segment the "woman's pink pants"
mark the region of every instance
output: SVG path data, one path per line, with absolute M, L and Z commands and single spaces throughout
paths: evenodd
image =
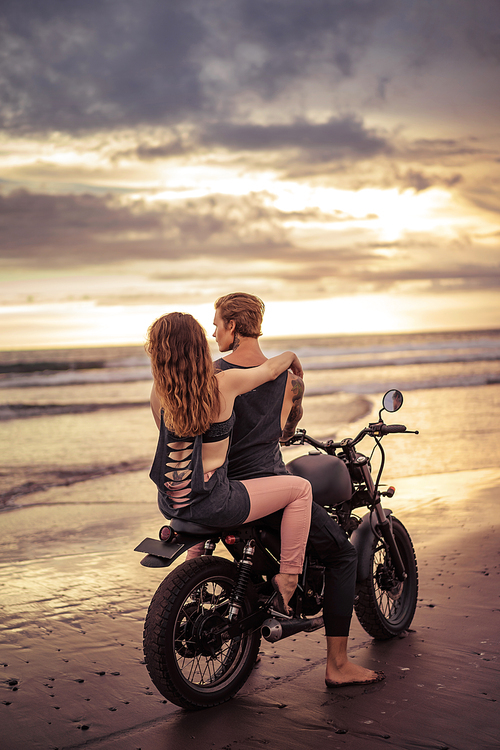
M 297 574 L 302 570 L 310 524 L 312 499 L 312 488 L 308 481 L 300 477 L 292 475 L 273 475 L 275 476 L 251 479 L 242 481 L 249 494 L 250 502 L 250 512 L 244 523 L 247 523 L 271 514 L 279 510 L 284 510 L 280 529 L 281 537 L 281 550 L 280 573 Z M 203 553 L 204 541 L 188 550 L 187 560 L 197 557 Z

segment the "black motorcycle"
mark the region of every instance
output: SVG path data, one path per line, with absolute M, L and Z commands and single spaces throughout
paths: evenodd
M 150 567 L 168 567 L 192 546 L 205 539 L 203 556 L 179 564 L 161 583 L 151 601 L 144 625 L 144 650 L 146 665 L 154 685 L 165 698 L 182 707 L 192 710 L 216 706 L 232 698 L 248 679 L 256 660 L 262 638 L 274 642 L 299 632 L 310 632 L 322 627 L 324 572 L 322 565 L 308 551 L 297 589 L 290 603 L 294 611 L 289 618 L 272 609 L 274 591 L 270 580 L 279 570 L 280 545 L 279 532 L 267 525 L 264 518 L 237 528 L 218 530 L 175 519 L 160 530 L 160 540 L 146 538 L 135 550 L 147 553 L 141 564 Z M 310 444 L 315 450 L 288 463 L 287 470 L 309 480 L 312 484 L 314 501 L 322 505 L 347 533 L 358 554 L 355 612 L 363 628 L 375 639 L 389 639 L 410 628 L 417 602 L 418 582 L 417 563 L 411 539 L 403 524 L 381 505 L 381 497 L 391 498 L 395 491 L 392 486 L 379 490 L 385 455 L 381 440 L 386 434 L 409 432 L 404 425 L 386 425 L 382 418 L 382 411 L 395 412 L 402 406 L 403 398 L 399 390 L 390 390 L 385 394 L 377 423 L 371 423 L 353 439 L 319 442 L 300 429 L 286 444 Z M 376 481 L 372 479 L 370 458 L 356 451 L 357 444 L 367 436 L 371 436 L 382 454 Z M 224 557 L 212 555 L 218 542 L 225 546 Z M 360 518 L 355 511 L 365 507 L 370 511 Z

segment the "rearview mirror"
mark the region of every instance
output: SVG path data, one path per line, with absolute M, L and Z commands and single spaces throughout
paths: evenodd
M 401 407 L 403 403 L 403 395 L 399 390 L 395 389 L 390 389 L 384 396 L 382 400 L 383 408 L 387 411 L 392 413 L 398 411 Z

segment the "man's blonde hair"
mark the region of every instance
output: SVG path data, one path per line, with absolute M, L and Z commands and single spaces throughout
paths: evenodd
M 219 311 L 226 329 L 232 319 L 235 323 L 235 333 L 241 336 L 251 338 L 257 338 L 262 335 L 261 327 L 265 310 L 265 306 L 262 300 L 254 295 L 239 292 L 228 294 L 217 299 L 214 305 L 215 309 Z

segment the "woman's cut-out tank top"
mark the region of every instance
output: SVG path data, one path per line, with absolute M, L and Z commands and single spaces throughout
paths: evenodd
M 158 501 L 161 512 L 168 518 L 178 517 L 215 527 L 222 527 L 238 525 L 248 516 L 250 505 L 247 491 L 240 482 L 229 482 L 227 475 L 227 456 L 224 464 L 213 472 L 208 479 L 204 477 L 202 458 L 202 442 L 215 442 L 230 436 L 234 421 L 234 412 L 226 422 L 213 424 L 204 435 L 181 437 L 177 436 L 165 426 L 162 413 L 157 449 L 149 476 L 158 488 Z

